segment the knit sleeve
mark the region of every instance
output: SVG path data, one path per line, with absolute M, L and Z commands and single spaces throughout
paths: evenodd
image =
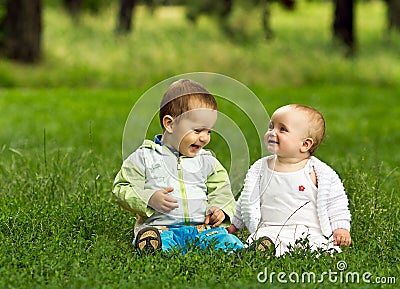
M 343 184 L 335 171 L 326 164 L 314 157 L 312 157 L 318 181 L 318 186 L 317 209 L 322 232 L 326 236 L 330 236 L 335 229 L 342 228 L 350 231 L 351 214 L 348 208 L 348 201 Z
M 330 198 L 328 198 L 327 207 L 329 217 L 332 230 L 333 231 L 339 228 L 342 228 L 350 231 L 351 214 L 348 208 L 349 202 L 348 204 L 348 199 L 343 185 L 339 177 L 336 172 L 332 172 L 331 181 L 331 186 L 332 194 Z
M 245 226 L 242 215 L 241 211 L 242 201 L 241 197 L 240 196 L 236 203 L 236 208 L 234 217 L 232 219 L 232 223 L 238 230 L 242 230 Z

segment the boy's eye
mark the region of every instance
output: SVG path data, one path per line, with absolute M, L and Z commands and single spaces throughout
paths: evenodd
M 194 129 L 193 131 L 198 134 L 199 133 L 206 132 L 209 136 L 211 134 L 212 130 L 204 129 Z
M 280 127 L 280 131 L 283 132 L 288 132 L 288 130 L 284 127 Z
M 271 123 L 270 122 L 268 127 L 270 130 L 274 129 L 274 125 Z

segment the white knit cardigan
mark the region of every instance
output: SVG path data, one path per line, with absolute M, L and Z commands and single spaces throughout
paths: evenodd
M 348 208 L 348 200 L 342 183 L 336 172 L 326 164 L 315 157 L 311 156 L 311 165 L 315 170 L 318 183 L 317 202 L 317 212 L 323 236 L 330 237 L 333 231 L 340 228 L 350 231 L 351 214 Z M 275 156 L 267 156 L 256 161 L 250 168 L 246 176 L 243 190 L 236 205 L 236 213 L 232 220 L 233 225 L 239 229 L 243 229 L 245 225 L 251 234 L 257 230 L 261 218 L 260 201 L 260 182 L 264 172 L 267 159 Z

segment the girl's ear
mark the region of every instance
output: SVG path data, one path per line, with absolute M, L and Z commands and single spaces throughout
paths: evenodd
M 301 152 L 306 152 L 310 150 L 314 143 L 313 139 L 311 138 L 305 138 L 303 142 L 301 148 L 300 147 Z
M 162 120 L 163 126 L 163 127 L 168 133 L 172 133 L 173 131 L 172 127 L 173 117 L 169 115 L 165 115 Z

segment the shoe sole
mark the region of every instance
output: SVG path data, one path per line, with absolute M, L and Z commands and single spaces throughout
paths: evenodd
M 158 229 L 150 227 L 148 227 L 140 230 L 137 235 L 135 239 L 135 248 L 139 250 L 140 251 L 148 251 L 153 252 L 157 250 L 161 249 L 161 238 Z
M 272 241 L 269 237 L 262 237 L 261 239 L 257 240 L 257 245 L 256 249 L 262 252 L 270 253 L 271 252 L 274 256 L 276 252 L 274 243 Z

